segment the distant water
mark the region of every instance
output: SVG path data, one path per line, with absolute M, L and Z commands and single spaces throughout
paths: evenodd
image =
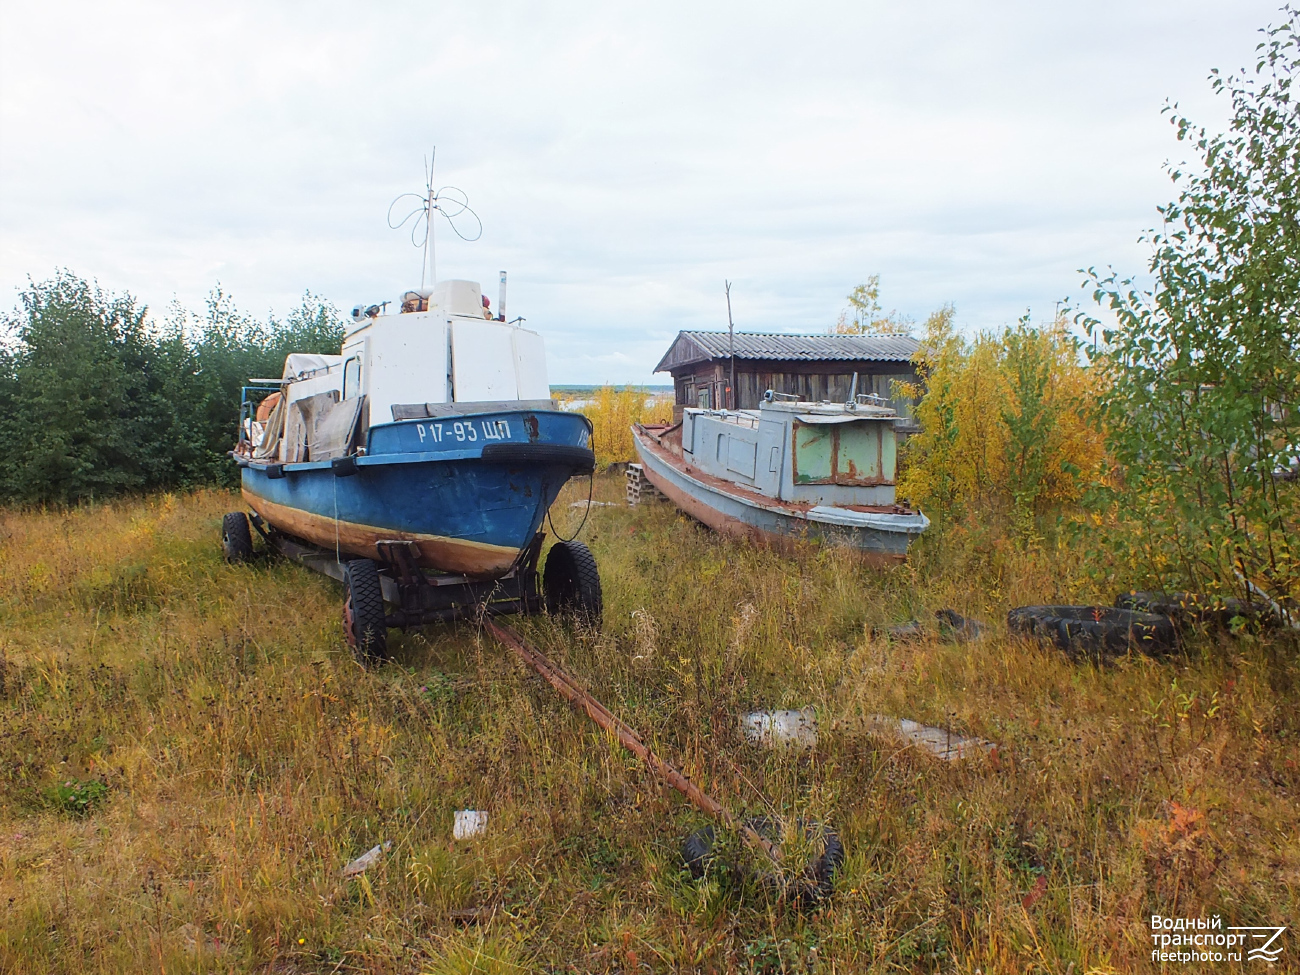
M 670 384 L 594 384 L 592 385 L 554 385 L 550 387 L 552 394 L 591 394 L 604 387 L 610 385 L 617 390 L 634 388 L 643 390 L 652 395 L 666 395 L 674 392 L 674 386 Z

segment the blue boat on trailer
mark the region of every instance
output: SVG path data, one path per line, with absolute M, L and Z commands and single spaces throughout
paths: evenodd
M 599 575 L 591 552 L 578 540 L 555 542 L 539 572 L 544 517 L 571 477 L 594 472 L 590 422 L 584 416 L 558 410 L 549 395 L 542 336 L 493 314 L 477 283 L 447 280 L 430 289 L 406 292 L 396 314 L 383 314 L 381 306 L 357 307 L 339 355 L 290 355 L 279 380 L 258 380 L 245 390 L 238 444 L 232 454 L 241 471 L 242 496 L 252 513 L 232 512 L 223 520 L 222 547 L 231 562 L 252 558 L 254 529 L 271 547 L 345 583 L 344 634 L 362 660 L 386 656 L 386 630 L 484 614 L 570 612 L 596 623 L 602 610 Z

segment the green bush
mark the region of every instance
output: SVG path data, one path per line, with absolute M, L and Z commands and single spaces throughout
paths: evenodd
M 1112 326 L 1082 315 L 1083 322 L 1106 341 L 1094 359 L 1112 380 L 1106 416 L 1110 447 L 1121 475 L 1095 492 L 1094 504 L 1113 517 L 1117 530 L 1107 534 L 1118 554 L 1169 588 L 1233 590 L 1245 598 L 1246 578 L 1280 598 L 1300 594 L 1300 555 L 1295 535 L 1300 506 L 1296 483 L 1283 477 L 1300 442 L 1300 181 L 1300 105 L 1292 100 L 1291 79 L 1300 67 L 1300 33 L 1294 28 L 1296 11 L 1285 9 L 1292 22 L 1266 30 L 1253 78 L 1211 76 L 1214 90 L 1231 98 L 1233 113 L 1228 134 L 1213 135 L 1171 110 L 1179 140 L 1192 143 L 1201 160 L 1194 172 L 1172 171 L 1180 198 L 1162 209 L 1165 230 L 1151 234 L 1153 289 L 1146 291 L 1112 273 L 1090 272 L 1095 298 L 1115 314 Z
M 344 326 L 334 306 L 308 293 L 287 321 L 261 323 L 240 314 L 222 291 L 215 290 L 202 317 L 175 306 L 163 322 L 155 323 L 131 295 L 113 295 L 67 271 L 22 291 L 20 310 L 4 319 L 9 342 L 0 355 L 0 429 L 8 449 L 8 460 L 0 468 L 0 500 L 24 503 L 74 503 L 135 492 L 234 482 L 235 470 L 226 455 L 236 437 L 241 386 L 254 376 L 279 376 L 287 352 L 338 352 Z

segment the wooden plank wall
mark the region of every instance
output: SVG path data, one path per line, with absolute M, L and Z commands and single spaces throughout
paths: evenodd
M 736 374 L 739 409 L 756 409 L 767 389 L 796 395 L 805 400 L 839 402 L 847 401 L 853 378 L 853 363 L 847 372 L 827 372 L 828 363 L 793 364 L 737 361 Z M 699 405 L 699 389 L 704 386 L 710 390 L 711 404 L 714 408 L 721 407 L 730 365 L 724 361 L 698 364 L 674 372 L 677 408 Z M 869 363 L 858 370 L 858 393 L 872 393 L 890 401 L 900 416 L 912 417 L 914 403 L 908 398 L 894 396 L 892 381 L 916 382 L 916 374 L 908 365 L 901 363 Z

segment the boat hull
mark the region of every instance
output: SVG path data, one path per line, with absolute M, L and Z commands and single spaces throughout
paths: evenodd
M 343 556 L 379 558 L 378 542 L 403 541 L 414 543 L 419 566 L 480 579 L 504 575 L 540 529 L 547 511 L 566 482 L 583 468 L 589 429 L 585 418 L 567 413 L 490 413 L 441 421 L 404 421 L 371 429 L 367 455 L 342 461 L 282 465 L 241 462 L 242 495 L 249 506 L 276 530 Z
M 791 504 L 738 490 L 736 486 L 693 469 L 654 442 L 640 430 L 634 430 L 634 440 L 644 474 L 658 490 L 687 514 L 718 532 L 784 549 L 801 540 L 823 541 L 858 549 L 871 561 L 894 565 L 905 560 L 908 545 L 929 523 L 920 513 L 862 512 L 853 509 Z

